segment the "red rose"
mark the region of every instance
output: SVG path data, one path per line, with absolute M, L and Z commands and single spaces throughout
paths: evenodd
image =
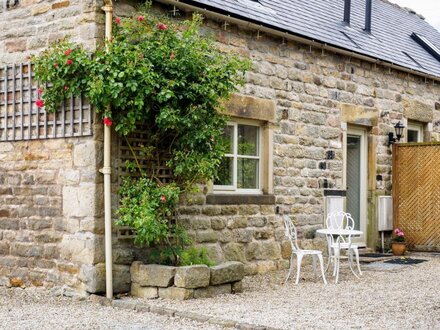
M 144 16 L 141 15 L 137 17 L 138 22 L 139 21 L 143 21 L 144 20 Z
M 107 117 L 105 117 L 103 121 L 104 125 L 108 126 L 112 126 L 113 123 L 111 119 Z
M 54 63 L 54 67 L 57 68 L 58 66 L 58 64 L 56 63 Z
M 118 17 L 116 18 L 115 19 L 115 23 L 118 25 L 120 25 L 121 21 L 122 20 Z
M 68 65 L 70 65 L 74 62 L 70 59 L 68 59 L 66 63 Z
M 69 49 L 65 51 L 65 55 L 67 56 L 71 54 L 72 50 L 73 49 Z
M 42 88 L 38 88 L 37 91 L 38 95 L 41 95 L 43 93 L 43 89 Z
M 166 202 L 166 197 L 167 196 L 163 195 L 161 197 L 161 202 L 164 203 Z
M 43 108 L 44 106 L 44 101 L 40 99 L 37 99 L 35 103 L 38 108 Z
M 157 26 L 158 29 L 162 30 L 166 30 L 167 29 L 167 25 L 166 25 L 162 23 L 158 23 Z

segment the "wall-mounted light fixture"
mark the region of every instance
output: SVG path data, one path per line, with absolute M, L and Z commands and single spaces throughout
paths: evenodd
M 400 122 L 396 123 L 394 127 L 395 131 L 396 137 L 394 137 L 394 133 L 390 132 L 389 134 L 388 132 L 388 143 L 389 147 L 392 143 L 399 142 L 402 136 L 403 130 L 406 127 L 399 121 Z

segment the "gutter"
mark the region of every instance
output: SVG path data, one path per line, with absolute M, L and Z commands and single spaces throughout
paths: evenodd
M 200 13 L 207 17 L 213 18 L 228 22 L 236 25 L 281 37 L 287 40 L 291 40 L 335 53 L 344 55 L 355 58 L 378 65 L 380 65 L 393 69 L 417 75 L 425 78 L 425 83 L 428 78 L 435 84 L 435 81 L 440 82 L 440 77 L 391 63 L 383 60 L 347 50 L 318 41 L 299 36 L 287 31 L 268 25 L 258 24 L 247 20 L 237 15 L 236 17 L 229 14 L 224 14 L 214 11 L 214 8 L 204 5 L 204 7 L 199 7 L 177 0 L 156 0 L 157 2 L 178 7 L 187 10 Z M 218 11 L 222 11 L 219 8 Z
M 103 167 L 100 171 L 104 176 L 104 206 L 105 228 L 105 257 L 106 279 L 106 298 L 113 299 L 113 278 L 112 270 L 113 266 L 112 257 L 112 225 L 111 202 L 111 127 L 104 124 L 104 162 Z M 111 40 L 112 30 L 112 21 L 113 7 L 112 0 L 104 0 L 104 5 L 102 9 L 105 13 L 105 38 L 108 42 Z

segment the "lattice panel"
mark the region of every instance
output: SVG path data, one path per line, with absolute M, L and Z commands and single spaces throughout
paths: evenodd
M 164 183 L 168 183 L 172 181 L 173 177 L 172 172 L 166 165 L 166 161 L 170 159 L 165 154 L 152 161 L 148 159 L 144 153 L 144 147 L 149 138 L 147 128 L 140 125 L 128 138 L 120 138 L 119 143 L 119 174 L 120 178 L 129 175 L 134 176 L 138 175 L 137 173 L 133 174 L 127 169 L 126 164 L 127 161 L 135 163 L 136 159 L 143 171 L 145 171 L 148 176 L 154 176 Z M 133 151 L 136 156 L 134 158 Z
M 395 227 L 401 228 L 406 234 L 407 240 L 411 247 L 418 250 L 435 251 L 440 251 L 440 165 L 440 143 L 423 143 L 419 144 L 400 144 L 394 146 L 393 155 L 393 183 L 394 221 Z
M 119 158 L 118 165 L 119 183 L 121 183 L 121 179 L 126 176 L 139 176 L 138 172 L 133 173 L 128 170 L 126 166 L 126 161 L 135 162 L 135 158 L 139 163 L 140 167 L 150 176 L 154 175 L 157 178 L 162 182 L 165 183 L 171 182 L 173 178 L 172 171 L 166 166 L 166 162 L 170 158 L 165 155 L 163 155 L 154 161 L 148 160 L 144 153 L 144 147 L 149 138 L 147 126 L 138 126 L 135 132 L 126 138 L 120 137 L 119 140 Z M 118 226 L 116 229 L 118 239 L 133 239 L 136 235 L 136 231 L 129 227 L 124 227 Z M 136 156 L 133 155 L 133 151 Z
M 30 63 L 7 65 L 0 69 L 0 141 L 12 141 L 87 136 L 92 135 L 92 110 L 86 98 L 73 96 L 60 105 L 60 109 L 55 113 L 48 113 L 42 108 L 38 108 L 34 103 L 38 99 L 37 90 L 37 84 L 34 80 L 34 75 L 32 71 L 32 66 Z

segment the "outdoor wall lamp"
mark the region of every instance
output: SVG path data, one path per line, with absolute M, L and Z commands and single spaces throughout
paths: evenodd
M 388 133 L 388 143 L 389 147 L 392 143 L 399 142 L 402 136 L 403 130 L 405 127 L 400 121 L 394 126 L 396 137 L 394 137 L 394 135 L 392 132 Z

